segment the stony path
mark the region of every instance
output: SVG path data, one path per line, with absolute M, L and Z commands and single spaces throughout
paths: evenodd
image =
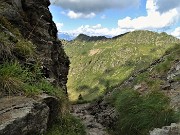
M 106 132 L 105 128 L 106 127 L 104 127 L 99 123 L 97 123 L 95 118 L 94 117 L 94 116 L 89 113 L 87 108 L 88 108 L 90 104 L 88 103 L 84 104 L 80 104 L 74 105 L 72 107 L 72 114 L 77 117 L 79 117 L 82 121 L 86 128 L 87 135 L 110 135 Z

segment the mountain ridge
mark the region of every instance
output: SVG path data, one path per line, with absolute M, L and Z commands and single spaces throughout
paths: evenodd
M 114 75 L 113 79 L 117 80 L 111 83 L 117 82 L 119 78 L 124 79 L 121 77 L 129 74 L 132 70 L 136 70 L 139 68 L 143 68 L 144 66 L 148 66 L 149 62 L 158 58 L 164 53 L 166 49 L 172 46 L 176 43 L 179 43 L 180 40 L 172 36 L 168 35 L 164 33 L 159 33 L 148 31 L 134 31 L 113 39 L 109 39 L 101 41 L 102 40 L 95 41 L 83 42 L 76 40 L 69 42 L 64 46 L 66 52 L 69 56 L 71 60 L 71 66 L 69 74 L 69 80 L 68 84 L 69 90 L 73 89 L 69 86 L 71 85 L 78 91 L 83 92 L 81 93 L 88 92 L 84 89 L 93 89 L 90 91 L 97 91 L 94 89 L 98 89 L 95 84 L 103 83 L 104 82 L 97 79 L 103 77 L 101 76 L 107 77 L 107 75 Z M 84 83 L 83 89 L 78 86 L 78 82 Z M 119 75 L 125 71 L 128 72 L 120 77 Z M 78 74 L 83 71 L 87 76 Z M 71 83 L 73 81 L 74 82 L 73 86 Z M 76 100 L 79 95 L 76 95 Z M 75 61 L 79 61 L 79 64 Z M 105 86 L 101 85 L 101 88 Z M 77 81 L 77 86 L 75 85 Z M 142 67 L 139 66 L 142 64 Z M 93 92 L 90 94 L 93 95 Z M 118 69 L 116 68 L 121 67 Z M 89 86 L 85 85 L 88 84 Z M 71 91 L 70 94 L 73 92 Z M 94 84 L 93 81 L 91 81 L 94 80 Z M 70 76 L 75 76 L 73 77 Z
M 73 36 L 68 34 L 69 33 L 62 33 L 58 34 L 58 38 L 61 40 L 74 41 L 72 40 L 87 41 L 91 41 L 104 40 L 113 39 L 117 39 L 126 35 L 130 33 L 137 32 L 144 32 L 142 31 L 146 32 L 144 31 L 148 32 L 157 33 L 157 32 L 146 30 L 134 30 L 136 31 L 128 32 L 115 36 L 110 37 L 112 36 L 103 36 L 105 35 L 99 36 L 90 36 L 86 34 L 84 34 L 82 33 L 77 36 Z M 160 32 L 159 34 L 163 34 L 171 36 L 173 35 L 170 35 L 164 32 Z
M 86 42 L 93 41 L 104 40 L 109 39 L 104 36 L 89 36 L 84 34 L 80 34 L 73 40 L 84 41 L 88 41 Z

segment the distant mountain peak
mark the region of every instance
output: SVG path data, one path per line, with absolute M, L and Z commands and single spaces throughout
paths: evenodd
M 113 37 L 109 35 L 108 37 L 108 35 L 98 36 L 90 36 L 82 33 L 77 36 L 77 33 L 60 32 L 58 33 L 58 37 L 59 39 L 63 39 L 69 41 L 73 41 L 71 40 L 78 41 L 88 41 L 86 42 L 93 41 L 98 41 L 110 39 L 119 39 L 124 37 L 133 38 L 134 40 L 134 38 L 138 39 L 136 38 L 142 38 L 140 39 L 145 38 L 152 37 L 154 34 L 154 36 L 171 37 L 176 38 L 171 35 L 166 34 L 168 33 L 162 32 L 160 33 L 152 31 L 146 30 L 134 30 L 136 31 L 128 32 L 124 33 Z
M 93 41 L 104 40 L 109 39 L 107 37 L 103 36 L 90 36 L 83 34 L 79 34 L 75 39 L 75 40 L 84 41 Z

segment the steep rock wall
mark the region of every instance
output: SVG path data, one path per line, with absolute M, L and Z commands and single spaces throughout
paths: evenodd
M 37 56 L 39 62 L 40 60 L 45 76 L 50 80 L 56 85 L 61 87 L 66 92 L 67 92 L 66 87 L 67 77 L 69 66 L 69 62 L 68 58 L 63 49 L 62 46 L 61 42 L 57 39 L 57 29 L 55 24 L 52 20 L 52 16 L 49 10 L 48 6 L 50 5 L 50 1 L 48 0 L 1 0 L 0 5 L 0 15 L 5 17 L 9 22 L 19 30 L 24 38 L 31 41 L 36 45 L 37 49 Z M 21 60 L 23 61 L 28 61 L 32 62 L 36 60 L 28 60 Z

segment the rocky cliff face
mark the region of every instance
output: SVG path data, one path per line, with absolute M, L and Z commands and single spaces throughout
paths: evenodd
M 49 126 L 50 128 L 53 122 L 59 116 L 62 103 L 62 97 L 67 100 L 63 93 L 67 93 L 66 82 L 67 84 L 67 77 L 69 66 L 69 61 L 62 47 L 61 42 L 57 38 L 57 29 L 55 24 L 52 20 L 52 16 L 48 8 L 50 4 L 50 0 L 0 0 L 0 70 L 1 68 L 0 75 L 0 135 L 9 135 L 44 134 Z M 17 69 L 22 68 L 21 73 L 12 75 L 11 69 L 9 70 L 9 66 L 6 67 L 10 72 L 3 70 L 3 66 L 7 64 L 19 65 Z M 51 94 L 57 96 L 57 97 L 47 95 L 46 93 Z M 22 76 L 18 78 L 18 74 L 22 74 Z M 25 97 L 29 94 L 32 97 Z M 4 77 L 3 74 L 7 74 Z M 61 93 L 61 95 L 57 94 Z
M 69 66 L 69 62 L 68 58 L 64 52 L 61 42 L 57 40 L 57 29 L 55 24 L 52 20 L 52 16 L 50 12 L 49 11 L 48 6 L 50 5 L 50 1 L 48 0 L 1 0 L 0 5 L 0 15 L 6 18 L 13 26 L 17 28 L 25 39 L 28 40 L 32 41 L 36 46 L 37 50 L 37 58 L 40 63 L 41 63 L 45 76 L 55 84 L 63 88 L 66 93 L 66 86 L 68 70 Z M 36 60 L 32 59 L 28 59 L 18 58 L 22 61 L 24 61 L 32 63 Z

